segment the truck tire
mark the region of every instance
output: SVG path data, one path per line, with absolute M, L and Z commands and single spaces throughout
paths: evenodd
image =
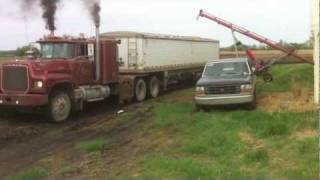
M 47 117 L 50 121 L 55 122 L 57 123 L 66 121 L 69 117 L 71 113 L 72 102 L 70 96 L 67 92 L 61 91 L 57 91 L 53 92 L 49 99 L 49 104 L 47 110 Z
M 145 80 L 142 78 L 140 78 L 136 80 L 135 85 L 134 94 L 135 92 L 135 99 L 137 102 L 141 102 L 145 100 L 147 95 L 147 86 Z
M 149 95 L 151 98 L 155 98 L 158 97 L 158 96 L 160 92 L 160 82 L 156 76 L 153 76 L 149 81 L 149 86 L 148 91 L 149 89 Z

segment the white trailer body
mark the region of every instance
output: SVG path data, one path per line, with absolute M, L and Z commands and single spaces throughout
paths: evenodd
M 153 98 L 157 97 L 161 91 L 166 91 L 170 85 L 177 84 L 188 84 L 192 83 L 194 85 L 201 76 L 205 64 L 210 60 L 219 59 L 219 41 L 195 37 L 188 37 L 132 32 L 111 32 L 100 35 L 102 39 L 115 39 L 120 41 L 118 47 L 118 56 L 120 76 L 120 85 L 119 92 L 120 102 L 130 101 L 130 99 L 134 99 L 139 102 L 145 100 L 146 97 Z
M 120 71 L 126 72 L 137 71 L 141 72 L 158 71 L 173 69 L 183 69 L 198 66 L 204 66 L 207 61 L 212 60 L 219 59 L 219 41 L 196 37 L 175 36 L 145 33 L 127 32 L 111 32 L 102 34 L 102 37 L 115 38 L 121 41 L 119 45 L 119 62 L 121 62 Z

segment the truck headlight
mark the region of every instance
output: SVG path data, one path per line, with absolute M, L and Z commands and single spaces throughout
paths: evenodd
M 195 88 L 197 89 L 196 90 L 195 95 L 198 96 L 204 96 L 205 94 L 205 87 L 199 86 Z
M 40 89 L 38 88 L 43 88 L 43 84 L 44 86 L 43 81 L 35 81 L 34 83 L 34 87 Z
M 253 86 L 251 84 L 247 84 L 245 85 L 241 85 L 241 93 L 246 93 L 253 92 Z

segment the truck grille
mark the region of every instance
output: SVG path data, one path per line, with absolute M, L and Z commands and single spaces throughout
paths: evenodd
M 240 94 L 240 86 L 230 85 L 223 85 L 221 86 L 217 86 L 209 87 L 205 88 L 205 93 L 209 95 L 213 95 L 226 94 Z
M 23 92 L 27 91 L 28 87 L 28 76 L 27 67 L 23 66 L 3 66 L 2 71 L 2 89 L 6 92 L 12 91 L 17 92 Z

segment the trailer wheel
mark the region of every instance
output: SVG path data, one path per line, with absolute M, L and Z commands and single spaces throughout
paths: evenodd
M 63 91 L 55 91 L 57 92 L 53 92 L 49 100 L 49 104 L 47 110 L 47 117 L 50 121 L 55 122 L 57 123 L 66 121 L 69 117 L 71 113 L 71 109 L 72 103 L 69 94 Z
M 149 95 L 151 98 L 155 98 L 158 97 L 160 90 L 160 83 L 157 77 L 155 76 L 154 76 L 150 79 L 149 84 Z
M 135 84 L 135 97 L 136 101 L 141 102 L 145 100 L 147 95 L 147 86 L 144 79 L 141 78 L 137 79 L 137 80 Z

